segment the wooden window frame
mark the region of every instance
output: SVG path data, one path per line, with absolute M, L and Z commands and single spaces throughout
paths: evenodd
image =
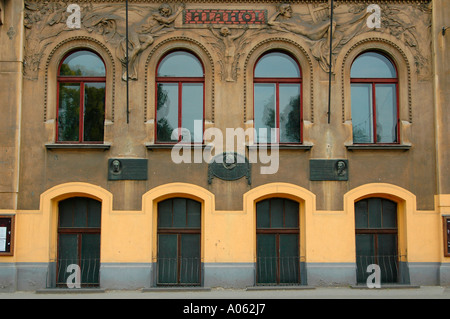
M 61 144 L 104 144 L 104 138 L 100 141 L 84 141 L 84 100 L 85 94 L 84 89 L 86 83 L 105 83 L 105 113 L 106 111 L 106 65 L 102 57 L 94 51 L 86 49 L 79 49 L 81 50 L 72 51 L 68 53 L 62 58 L 58 68 L 57 79 L 57 95 L 56 118 L 56 143 Z M 80 85 L 80 95 L 79 124 L 78 141 L 59 141 L 59 124 L 60 90 L 60 83 L 75 83 Z M 75 53 L 81 51 L 88 51 L 96 55 L 102 62 L 105 67 L 105 76 L 99 77 L 77 76 L 60 76 L 61 67 L 64 61 L 71 55 Z
M 155 144 L 174 144 L 180 143 L 182 139 L 182 135 L 178 134 L 178 142 L 166 141 L 158 141 L 157 129 L 158 125 L 157 123 L 158 115 L 157 111 L 158 103 L 158 84 L 177 84 L 178 94 L 178 130 L 182 129 L 182 111 L 183 107 L 182 102 L 182 94 L 183 84 L 202 84 L 203 95 L 202 118 L 202 142 L 191 142 L 187 144 L 198 144 L 200 145 L 204 143 L 205 121 L 205 73 L 205 69 L 202 61 L 197 55 L 190 51 L 186 50 L 175 50 L 169 52 L 162 57 L 159 61 L 156 68 L 155 74 L 155 123 L 154 128 Z M 169 55 L 176 52 L 184 52 L 189 54 L 195 57 L 198 61 L 202 67 L 203 77 L 174 77 L 158 76 L 158 71 L 163 60 Z
M 3 219 L 8 220 L 9 218 L 9 222 L 5 221 L 5 223 L 9 223 L 10 224 L 5 227 L 7 228 L 6 241 L 5 245 L 9 247 L 9 251 L 2 251 L 0 252 L 0 256 L 13 256 L 14 254 L 14 248 L 15 228 L 15 215 L 10 215 L 2 214 L 0 217 L 0 226 L 3 227 L 4 222 L 2 221 Z
M 400 119 L 399 96 L 399 81 L 397 65 L 386 55 L 380 52 L 374 51 L 364 51 L 356 57 L 353 61 L 352 66 L 355 61 L 362 55 L 366 53 L 375 53 L 381 55 L 387 59 L 391 63 L 395 70 L 396 74 L 396 78 L 350 78 L 350 84 L 371 84 L 372 100 L 372 124 L 373 142 L 369 143 L 353 143 L 357 145 L 400 145 Z M 376 96 L 376 84 L 395 84 L 396 100 L 395 98 L 396 108 L 396 142 L 387 143 L 385 142 L 377 142 L 377 129 Z
M 259 57 L 254 66 L 253 75 L 253 119 L 255 119 L 255 84 L 275 84 L 275 96 L 276 128 L 277 129 L 276 144 L 289 145 L 296 145 L 303 144 L 303 90 L 302 71 L 300 65 L 295 57 L 290 54 L 286 52 L 280 51 L 271 51 L 263 54 Z M 300 121 L 299 125 L 300 135 L 300 142 L 280 142 L 280 107 L 279 102 L 280 98 L 279 88 L 280 84 L 298 84 L 300 91 L 299 105 L 300 111 Z M 273 53 L 279 53 L 284 54 L 288 56 L 295 61 L 299 71 L 299 77 L 293 78 L 288 77 L 284 78 L 278 77 L 256 77 L 255 74 L 256 68 L 261 59 L 266 56 Z M 258 145 L 268 145 L 273 143 L 268 142 L 266 143 L 261 143 L 257 142 Z

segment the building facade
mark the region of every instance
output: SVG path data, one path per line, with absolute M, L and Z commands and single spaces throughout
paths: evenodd
M 381 273 L 381 283 L 412 285 L 448 285 L 450 281 L 450 106 L 449 5 L 445 0 L 354 0 L 322 0 L 300 1 L 226 1 L 206 0 L 166 1 L 22 1 L 0 0 L 0 285 L 2 292 L 74 286 L 128 289 L 175 286 L 230 287 L 239 288 L 262 285 L 294 285 L 321 286 L 366 284 L 369 274 Z

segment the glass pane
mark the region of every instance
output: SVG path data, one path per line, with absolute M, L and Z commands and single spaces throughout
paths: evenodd
M 394 234 L 378 234 L 378 250 L 377 263 L 380 267 L 381 273 L 381 282 L 387 282 L 391 283 L 397 281 L 398 266 L 397 249 L 397 236 Z
M 382 227 L 385 228 L 397 228 L 397 204 L 394 202 L 387 200 L 383 200 L 382 205 L 382 211 L 383 209 L 382 216 Z
M 101 202 L 92 199 L 88 199 L 88 227 L 92 227 L 99 228 L 101 227 Z
M 99 284 L 100 254 L 100 234 L 82 234 L 81 237 L 81 279 L 82 283 L 89 284 Z
M 172 205 L 173 201 L 171 200 L 164 200 L 166 201 L 159 202 L 158 205 L 158 228 L 165 228 L 172 227 Z
M 351 110 L 352 114 L 353 136 L 353 143 L 374 143 L 373 130 L 373 109 L 372 88 L 371 84 L 351 84 Z
M 275 198 L 270 200 L 271 204 L 271 209 L 270 213 L 271 217 L 271 228 L 282 228 L 283 226 L 283 204 L 284 200 L 282 199 Z
M 373 264 L 376 262 L 375 256 L 375 242 L 374 235 L 370 234 L 356 234 L 356 255 L 357 277 L 357 283 L 365 283 L 369 274 L 366 271 L 368 265 Z
M 203 142 L 203 84 L 199 83 L 194 83 L 186 84 L 186 83 L 182 85 L 182 128 L 189 130 L 190 134 L 190 142 L 201 143 Z M 184 137 L 183 140 L 187 140 Z
M 376 84 L 375 88 L 376 96 L 376 108 L 377 130 L 377 142 L 382 143 L 393 143 L 397 142 L 397 109 L 396 86 L 395 84 Z
M 181 249 L 180 272 L 180 283 L 184 283 L 199 284 L 200 282 L 200 234 L 181 234 Z
M 367 202 L 366 200 L 362 200 L 355 203 L 355 228 L 368 228 L 368 211 Z
M 187 227 L 194 228 L 200 228 L 201 226 L 201 203 L 198 202 L 193 200 L 187 200 Z
M 58 205 L 59 207 L 59 227 L 72 227 L 73 225 L 73 204 L 74 206 L 73 200 L 75 199 L 68 199 L 66 200 L 60 201 Z
M 381 199 L 377 198 L 372 198 L 368 200 L 368 212 L 369 224 L 369 228 L 373 229 L 374 228 L 381 228 Z
M 59 97 L 58 120 L 58 141 L 79 141 L 79 127 L 80 105 L 80 84 L 72 83 L 60 83 L 59 90 Z
M 288 228 L 298 228 L 299 226 L 299 220 L 298 222 L 299 214 L 299 203 L 291 200 L 285 200 L 285 227 Z
M 105 66 L 103 62 L 100 57 L 92 52 L 88 51 L 77 51 L 66 58 L 63 62 L 60 69 L 60 76 L 78 76 L 95 77 L 99 76 L 103 77 L 106 73 Z
M 257 143 L 267 143 L 276 142 L 276 134 L 272 135 L 272 130 L 270 129 L 276 128 L 276 114 L 275 91 L 275 84 L 264 84 L 256 83 L 254 89 L 254 116 L 255 126 L 257 137 Z
M 78 234 L 59 234 L 58 239 L 58 259 L 57 282 L 60 283 L 66 284 L 67 278 L 70 274 L 67 270 L 67 267 L 72 264 L 79 265 L 78 254 Z
M 258 62 L 255 69 L 255 77 L 277 78 L 300 78 L 300 71 L 298 65 L 295 60 L 288 55 L 283 53 L 271 53 L 263 56 Z
M 280 121 L 280 142 L 285 143 L 300 143 L 300 84 L 279 84 L 279 99 Z
M 80 227 L 82 228 L 87 227 L 87 214 L 88 206 L 87 199 L 85 198 L 76 198 L 74 201 L 74 227 Z
M 182 228 L 186 227 L 186 222 L 187 224 L 186 217 L 186 211 L 187 213 L 186 206 L 186 199 L 180 198 L 175 198 L 177 199 L 173 199 L 173 227 L 178 227 Z
M 351 71 L 351 78 L 396 78 L 396 72 L 395 68 L 389 59 L 382 55 L 378 53 L 373 52 L 369 52 L 361 55 L 355 60 L 352 66 Z
M 276 235 L 268 234 L 257 234 L 257 283 L 277 283 L 277 262 L 276 239 Z
M 299 255 L 298 234 L 279 234 L 280 256 L 279 268 L 280 278 L 280 283 L 299 283 Z
M 178 266 L 177 255 L 178 250 L 177 245 L 177 234 L 159 234 L 158 237 L 158 283 L 166 284 L 173 283 L 177 283 L 177 270 Z
M 105 105 L 105 83 L 85 83 L 84 90 L 84 141 L 103 141 L 104 133 Z
M 256 204 L 257 218 L 257 228 L 269 228 L 270 226 L 270 213 L 269 208 L 270 210 L 270 204 L 269 200 L 266 200 L 259 202 Z
M 161 62 L 159 66 L 157 76 L 162 77 L 203 77 L 203 69 L 202 65 L 198 59 L 193 55 L 189 53 L 180 51 L 168 54 Z
M 158 83 L 157 98 L 157 140 L 161 142 L 177 142 L 178 138 L 171 139 L 173 129 L 178 128 L 178 84 L 168 84 Z

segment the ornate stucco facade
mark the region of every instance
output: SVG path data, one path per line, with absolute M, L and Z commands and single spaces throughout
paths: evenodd
M 2 291 L 33 290 L 54 287 L 60 251 L 58 230 L 60 202 L 70 198 L 86 197 L 101 202 L 99 287 L 110 289 L 150 288 L 158 285 L 158 203 L 171 198 L 189 198 L 201 203 L 200 251 L 201 267 L 199 285 L 207 287 L 246 287 L 257 285 L 257 203 L 270 198 L 285 198 L 298 203 L 298 249 L 300 275 L 297 283 L 301 285 L 353 285 L 357 283 L 355 237 L 355 203 L 368 198 L 388 199 L 396 204 L 396 240 L 398 283 L 417 285 L 449 285 L 450 267 L 444 218 L 450 215 L 450 99 L 449 48 L 450 5 L 446 0 L 384 1 L 334 0 L 333 21 L 330 28 L 330 1 L 260 1 L 128 1 L 128 27 L 125 1 L 22 1 L 0 0 L 0 216 L 14 219 L 8 254 L 0 254 L 0 286 Z M 204 155 L 214 138 L 206 135 L 203 144 L 192 149 L 192 157 L 199 154 L 202 160 L 178 163 L 173 160 L 173 144 L 157 142 L 157 70 L 164 56 L 177 50 L 190 52 L 198 58 L 204 70 L 203 130 L 218 129 L 234 152 L 245 158 L 262 159 L 254 135 L 246 135 L 245 144 L 238 145 L 226 138 L 226 129 L 255 129 L 255 66 L 264 54 L 275 51 L 286 52 L 297 61 L 301 71 L 300 120 L 301 139 L 299 143 L 278 145 L 277 170 L 269 175 L 262 173 L 268 162 L 256 160 L 246 166 L 226 167 L 233 177 L 217 175 Z M 103 138 L 102 143 L 60 143 L 57 139 L 59 94 L 58 83 L 61 61 L 76 50 L 90 50 L 100 57 L 106 69 Z M 354 141 L 352 118 L 351 66 L 354 60 L 366 51 L 381 52 L 394 63 L 397 73 L 397 139 L 395 143 L 359 144 Z M 312 169 L 318 160 L 340 160 L 346 163 L 346 179 L 314 178 L 324 172 Z M 137 171 L 126 178 L 116 178 L 111 163 L 115 158 Z M 380 14 L 380 25 L 370 28 L 374 11 L 367 8 L 376 4 Z

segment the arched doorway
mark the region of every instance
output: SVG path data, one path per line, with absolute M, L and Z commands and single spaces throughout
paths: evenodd
M 184 198 L 172 198 L 158 202 L 158 230 L 157 285 L 201 285 L 201 203 L 192 199 Z
M 58 246 L 57 267 L 56 284 L 60 287 L 66 287 L 68 280 L 74 284 L 73 277 L 69 278 L 74 272 L 74 265 L 79 266 L 80 276 L 80 283 L 82 287 L 99 287 L 100 252 L 101 210 L 101 202 L 90 198 L 80 197 L 75 197 L 63 200 L 58 203 L 59 210 L 58 221 Z
M 295 201 L 283 198 L 270 198 L 256 203 L 256 234 L 257 244 L 256 284 L 263 285 L 300 284 L 299 241 L 299 203 Z
M 367 272 L 367 267 L 372 264 L 379 265 L 381 273 L 381 283 L 397 283 L 399 279 L 398 233 L 397 212 L 397 203 L 387 199 L 381 198 L 366 198 L 355 203 L 355 221 L 357 280 L 358 283 L 365 283 L 370 273 Z

